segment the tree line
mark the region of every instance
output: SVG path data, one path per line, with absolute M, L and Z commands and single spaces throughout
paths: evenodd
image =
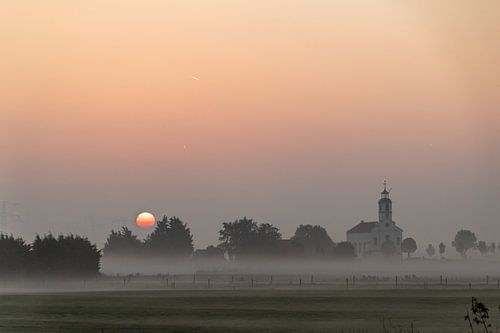
M 0 234 L 0 276 L 20 276 L 89 276 L 98 274 L 100 269 L 101 251 L 86 238 L 75 235 L 60 235 L 55 237 L 51 234 L 41 236 L 37 235 L 34 241 L 30 244 L 26 243 L 22 238 L 16 238 L 11 235 Z
M 355 257 L 355 251 L 353 245 L 347 242 L 334 243 L 324 228 L 318 225 L 300 225 L 291 239 L 283 239 L 278 227 L 268 223 L 259 223 L 246 217 L 229 222 L 223 222 L 219 234 L 219 244 L 201 250 L 193 251 L 193 238 L 189 228 L 177 217 L 168 218 L 166 215 L 162 220 L 158 221 L 153 232 L 142 241 L 126 227 L 116 231 L 112 230 L 106 241 L 103 251 L 105 256 L 157 256 L 181 259 L 194 255 L 195 258 L 222 259 L 226 256 L 231 261 L 250 259 L 275 258 L 303 258 L 326 259 L 351 259 Z
M 188 226 L 177 217 L 170 217 L 164 216 L 162 220 L 157 221 L 155 228 L 144 240 L 140 240 L 137 235 L 134 235 L 130 229 L 126 227 L 116 231 L 112 230 L 106 241 L 103 250 L 104 255 L 109 256 L 125 256 L 130 257 L 143 256 L 145 255 L 183 259 L 182 258 L 190 257 L 194 252 L 193 237 Z
M 451 245 L 462 258 L 467 258 L 467 254 L 472 250 L 478 250 L 481 256 L 486 256 L 489 254 L 495 254 L 497 248 L 500 248 L 500 242 L 498 246 L 492 241 L 489 245 L 486 241 L 478 240 L 474 232 L 462 229 L 457 232 Z M 402 253 L 407 253 L 408 257 L 417 250 L 417 243 L 412 237 L 403 239 L 401 246 Z M 436 255 L 436 249 L 433 244 L 428 244 L 425 250 L 428 257 L 431 258 Z M 446 249 L 446 245 L 441 241 L 438 246 L 439 255 L 443 259 Z
M 259 223 L 246 217 L 229 222 L 223 222 L 219 234 L 219 243 L 200 250 L 194 250 L 192 234 L 186 223 L 176 217 L 165 217 L 157 222 L 154 230 L 143 240 L 126 227 L 116 231 L 112 230 L 107 239 L 102 252 L 86 238 L 76 235 L 60 235 L 56 237 L 49 233 L 43 236 L 37 235 L 31 244 L 11 235 L 0 234 L 0 276 L 52 275 L 63 276 L 87 276 L 99 274 L 102 254 L 108 256 L 173 258 L 183 260 L 190 259 L 214 259 L 222 261 L 240 261 L 250 259 L 282 259 L 347 260 L 356 258 L 355 248 L 351 243 L 343 241 L 336 244 L 322 226 L 306 224 L 298 226 L 293 236 L 289 239 L 283 239 L 280 230 L 270 223 Z M 459 230 L 455 236 L 451 246 L 465 259 L 471 250 L 477 250 L 484 256 L 495 253 L 497 246 L 493 243 L 488 244 L 484 241 L 478 241 L 475 234 L 469 230 Z M 401 251 L 409 256 L 417 250 L 417 242 L 411 237 L 402 240 Z M 380 246 L 383 254 L 390 255 L 397 252 L 394 244 L 384 245 Z M 425 250 L 429 258 L 436 254 L 436 248 L 430 243 Z M 442 242 L 437 246 L 439 254 L 443 259 L 447 246 Z

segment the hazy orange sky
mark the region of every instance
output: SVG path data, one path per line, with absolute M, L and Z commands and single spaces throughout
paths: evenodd
M 345 231 L 360 220 L 377 218 L 376 205 L 385 176 L 393 188 L 395 221 L 424 248 L 429 242 L 450 241 L 458 228 L 470 228 L 487 241 L 500 241 L 500 1 L 336 1 L 332 0 L 284 1 L 149 1 L 0 1 L 0 9 L 0 199 L 20 203 L 10 211 L 21 216 L 9 218 L 6 231 L 32 238 L 35 232 L 78 232 L 102 243 L 110 229 L 125 224 L 134 227 L 135 214 L 143 210 L 182 217 L 192 229 L 196 247 L 215 243 L 221 222 L 245 216 L 277 225 L 289 238 L 299 223 L 323 224 L 336 242 L 345 239 Z

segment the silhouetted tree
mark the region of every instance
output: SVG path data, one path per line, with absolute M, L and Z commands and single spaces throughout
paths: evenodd
M 476 237 L 474 233 L 468 230 L 462 230 L 458 231 L 453 242 L 452 241 L 452 246 L 455 247 L 456 251 L 464 258 L 466 258 L 466 254 L 468 250 L 474 248 L 476 245 L 476 241 L 477 241 Z
M 334 246 L 334 244 L 332 240 L 325 229 L 318 225 L 312 225 L 309 224 L 305 225 L 300 225 L 296 230 L 294 236 L 290 239 L 302 245 L 306 256 L 321 258 L 331 252 Z
M 494 242 L 493 241 L 489 247 L 489 249 L 490 253 L 495 254 L 496 250 L 496 246 Z
M 410 258 L 410 254 L 415 252 L 417 250 L 417 246 L 416 241 L 412 238 L 408 237 L 410 238 L 405 238 L 402 242 L 401 249 L 403 253 L 407 253 L 408 258 Z
M 244 218 L 230 222 L 223 222 L 222 228 L 219 232 L 219 241 L 221 241 L 220 246 L 224 251 L 228 253 L 229 257 L 233 260 L 237 258 L 252 255 L 254 252 L 257 241 L 258 227 L 257 223 L 252 220 L 245 217 Z
M 193 244 L 193 237 L 187 224 L 183 223 L 180 219 L 176 217 L 172 217 L 170 220 L 170 229 L 169 236 L 170 234 L 171 251 L 173 256 L 187 257 L 192 255 L 194 249 Z
M 43 237 L 37 235 L 32 245 L 33 259 L 37 268 L 38 272 L 45 274 L 70 275 L 75 275 L 82 276 L 98 274 L 100 267 L 101 252 L 88 239 L 79 236 L 71 235 L 65 236 L 61 235 L 56 238 L 50 234 Z
M 335 259 L 340 259 L 344 260 L 349 259 L 354 259 L 356 256 L 355 249 L 351 242 L 344 241 L 340 242 L 335 245 L 332 251 L 332 257 Z
M 176 217 L 171 217 L 170 219 L 165 215 L 162 220 L 157 222 L 155 229 L 147 238 L 145 242 L 145 246 L 152 254 L 156 255 L 181 258 L 184 257 L 188 257 L 192 255 L 194 250 L 192 238 L 192 234 L 186 224 Z
M 0 233 L 0 275 L 7 276 L 13 276 L 28 273 L 31 266 L 30 245 L 25 243 L 24 239 L 18 238 L 14 238 L 12 235 L 8 236 Z
M 278 247 L 281 236 L 279 229 L 270 224 L 266 223 L 259 224 L 250 219 L 244 218 L 231 222 L 224 222 L 222 228 L 219 232 L 221 244 L 219 246 L 229 255 L 232 260 L 236 258 L 261 257 L 265 256 L 268 257 L 279 255 Z
M 429 257 L 433 257 L 435 254 L 435 249 L 433 245 L 432 244 L 428 244 L 428 247 L 426 248 L 426 252 Z
M 33 256 L 35 265 L 38 272 L 45 274 L 53 274 L 60 273 L 61 268 L 62 264 L 60 259 L 62 254 L 63 250 L 57 239 L 51 234 L 47 234 L 43 238 L 38 235 L 36 235 L 35 239 L 32 244 Z
M 481 256 L 485 256 L 489 251 L 489 250 L 488 246 L 487 246 L 485 241 L 479 241 L 477 245 L 477 249 L 478 249 L 481 255 Z
M 396 254 L 397 253 L 397 249 L 394 243 L 394 242 L 389 239 L 386 239 L 382 244 L 380 249 L 382 253 L 385 257 L 390 257 Z
M 142 254 L 143 244 L 131 230 L 126 227 L 122 227 L 122 229 L 117 231 L 112 230 L 104 246 L 103 252 L 105 256 L 115 256 L 119 255 L 128 256 L 136 256 Z
M 258 225 L 257 234 L 257 250 L 256 252 L 263 256 L 273 256 L 277 255 L 278 240 L 281 240 L 281 234 L 279 231 L 279 229 L 268 223 L 263 223 Z
M 442 241 L 439 245 L 439 252 L 441 256 L 442 259 L 443 257 L 445 252 L 446 246 Z

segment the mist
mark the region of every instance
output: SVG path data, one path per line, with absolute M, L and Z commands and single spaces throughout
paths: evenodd
M 345 231 L 360 221 L 376 217 L 376 201 L 384 178 L 393 189 L 394 218 L 406 234 L 424 243 L 450 242 L 458 229 L 471 229 L 487 241 L 499 241 L 500 159 L 500 129 L 498 87 L 500 47 L 496 33 L 498 3 L 410 3 L 406 4 L 357 2 L 348 4 L 292 1 L 284 6 L 236 3 L 222 5 L 146 2 L 142 7 L 133 2 L 113 5 L 69 4 L 33 5 L 31 12 L 18 3 L 4 4 L 0 19 L 6 31 L 0 36 L 2 52 L 0 147 L 0 199 L 9 202 L 3 210 L 0 231 L 32 240 L 35 233 L 75 233 L 87 236 L 102 247 L 109 232 L 124 225 L 134 228 L 134 217 L 140 212 L 181 216 L 193 230 L 195 247 L 202 248 L 217 242 L 219 224 L 244 216 L 279 226 L 285 238 L 292 236 L 297 224 L 322 224 L 336 242 L 345 240 Z

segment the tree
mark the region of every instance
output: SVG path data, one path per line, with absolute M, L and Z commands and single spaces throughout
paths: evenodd
M 117 231 L 112 230 L 110 235 L 108 237 L 103 250 L 104 255 L 109 256 L 123 255 L 124 256 L 130 256 L 141 255 L 143 247 L 143 243 L 133 234 L 131 230 L 126 227 L 122 227 L 122 229 Z
M 4 234 L 0 234 L 0 275 L 7 276 L 15 276 L 21 274 L 26 274 L 31 266 L 31 258 L 30 254 L 31 246 L 25 242 L 22 238 L 14 238 L 12 235 L 8 236 Z
M 463 257 L 461 258 L 466 258 L 466 255 L 467 251 L 475 247 L 476 247 L 476 242 L 477 240 L 475 234 L 469 230 L 462 230 L 458 231 L 453 242 L 452 241 L 452 246 L 455 247 L 456 251 Z
M 485 256 L 489 251 L 489 247 L 487 246 L 485 241 L 479 241 L 477 245 L 477 249 L 478 249 L 481 255 L 481 256 Z
M 344 241 L 335 245 L 332 251 L 332 257 L 335 259 L 340 259 L 344 260 L 353 259 L 356 257 L 355 250 L 354 246 L 350 242 Z
M 494 242 L 493 241 L 489 247 L 489 249 L 490 253 L 495 254 L 496 250 L 496 246 Z
M 409 258 L 410 258 L 410 254 L 415 252 L 417 250 L 417 246 L 416 241 L 412 238 L 406 238 L 402 241 L 401 250 L 402 248 L 402 252 L 407 253 L 408 257 Z
M 257 233 L 257 248 L 261 255 L 268 256 L 273 256 L 277 254 L 278 241 L 281 240 L 281 234 L 279 231 L 279 229 L 268 223 L 263 223 L 258 226 Z
M 301 225 L 297 228 L 295 233 L 291 240 L 295 241 L 303 246 L 305 255 L 312 257 L 317 257 L 321 258 L 332 251 L 334 244 L 332 240 L 325 229 L 318 225 L 311 225 Z
M 171 246 L 170 247 L 171 255 L 178 257 L 187 257 L 191 256 L 194 250 L 193 243 L 193 237 L 187 224 L 183 223 L 180 219 L 176 217 L 172 217 L 170 220 L 170 229 L 169 238 Z
M 428 244 L 428 248 L 427 246 L 426 251 L 429 257 L 433 257 L 435 254 L 435 249 L 433 245 L 432 244 Z
M 58 273 L 61 269 L 60 264 L 61 266 L 60 258 L 63 251 L 58 241 L 52 234 L 47 234 L 43 238 L 38 235 L 36 235 L 35 239 L 32 245 L 34 262 L 38 272 L 44 274 L 53 274 Z
M 188 257 L 192 255 L 194 249 L 193 245 L 192 234 L 186 224 L 176 217 L 171 217 L 170 219 L 165 215 L 163 219 L 157 222 L 155 229 L 146 239 L 145 244 L 146 249 L 154 255 L 179 258 L 182 257 Z
M 441 256 L 442 259 L 445 252 L 446 246 L 442 241 L 439 245 L 439 252 Z
M 91 244 L 89 240 L 80 236 L 70 235 L 65 236 L 61 235 L 56 238 L 51 234 L 42 237 L 37 235 L 32 245 L 33 257 L 38 272 L 43 274 L 56 275 L 85 276 L 98 274 L 100 267 L 101 251 L 96 248 L 95 244 Z
M 227 253 L 231 259 L 268 256 L 274 256 L 279 254 L 278 248 L 281 237 L 279 229 L 268 223 L 263 223 L 259 224 L 251 219 L 245 217 L 233 222 L 223 222 L 222 228 L 219 232 L 220 247 Z
M 381 250 L 382 254 L 386 257 L 390 257 L 396 254 L 397 253 L 397 249 L 393 242 L 389 239 L 387 239 L 382 243 L 381 248 Z
M 229 257 L 234 260 L 237 257 L 244 257 L 253 254 L 258 232 L 258 224 L 251 219 L 244 218 L 230 222 L 223 222 L 222 228 L 219 232 L 219 241 L 221 241 L 220 246 L 224 251 L 228 253 Z

